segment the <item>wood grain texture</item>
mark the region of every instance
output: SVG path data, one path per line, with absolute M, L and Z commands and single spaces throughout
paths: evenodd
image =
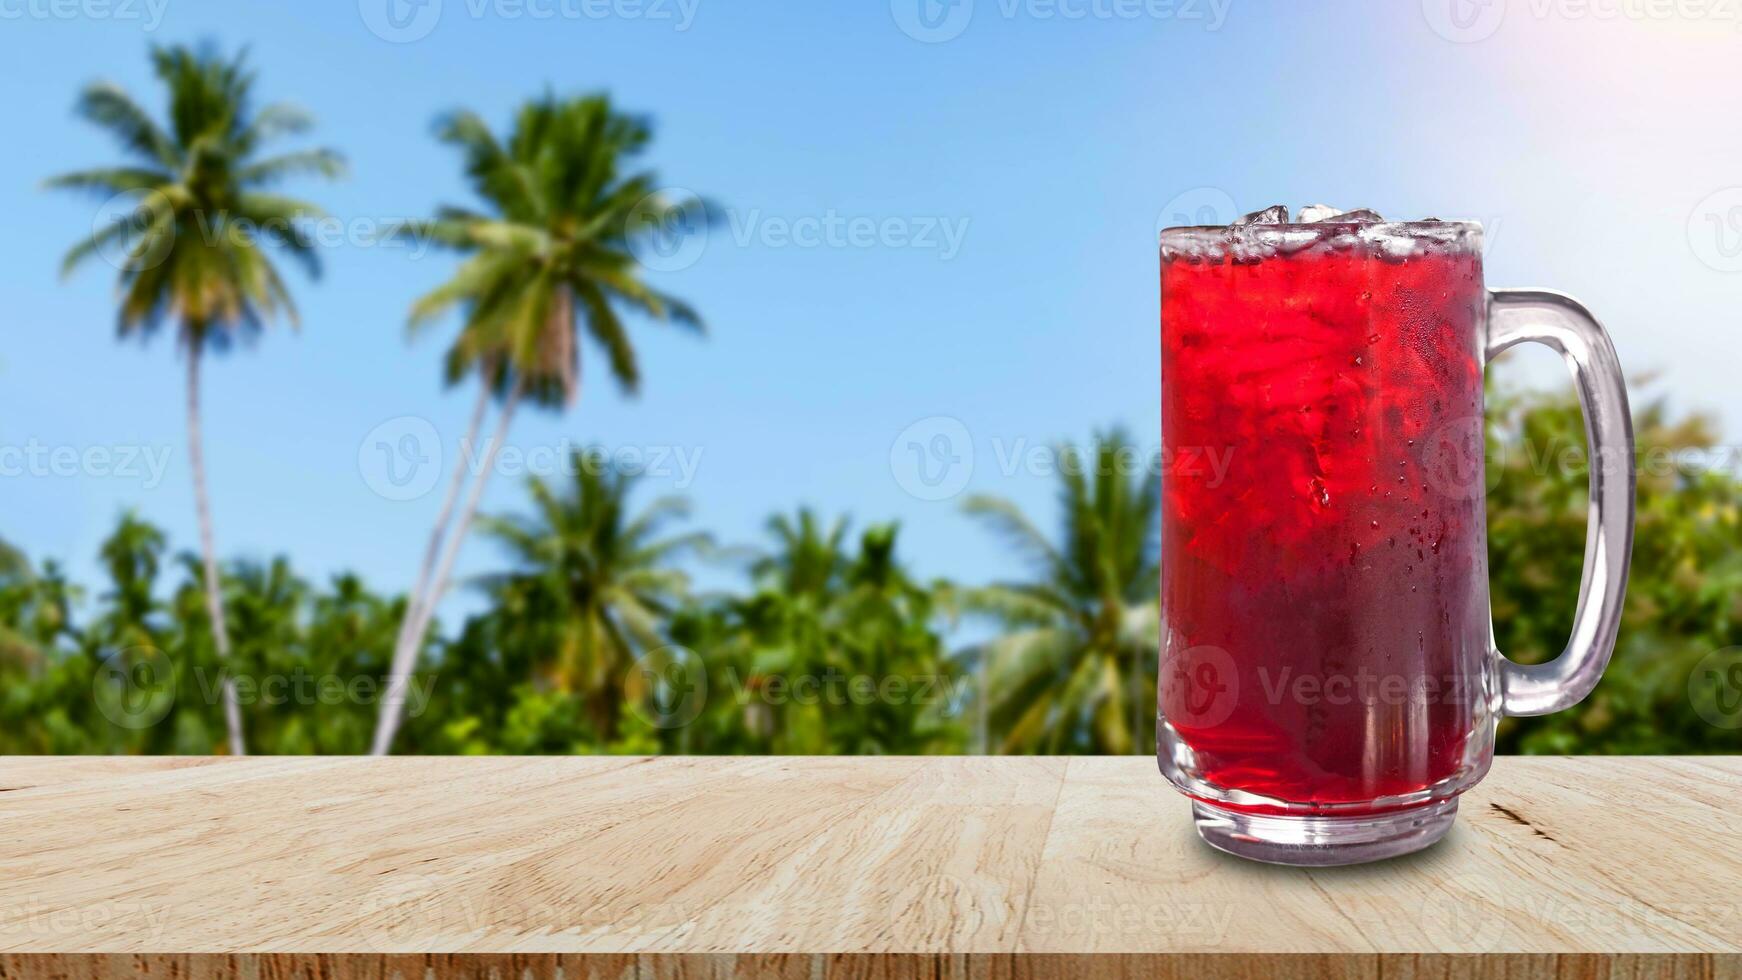
M 1727 954 L 1376 954 L 1079 954 L 459 954 L 0 954 L 0 980 L 106 980 L 123 977 L 147 977 L 159 980 L 553 980 L 950 980 L 1423 980 L 1737 980 L 1742 977 L 1742 956 Z
M 1732 955 L 1742 946 L 1742 759 L 1505 758 L 1464 800 L 1457 828 L 1428 852 L 1372 866 L 1308 871 L 1249 864 L 1211 852 L 1193 835 L 1186 805 L 1143 758 L 566 758 L 0 759 L 0 954 L 0 976 L 358 976 L 542 978 L 688 976 L 1170 977 L 1742 976 Z M 1448 957 L 1447 952 L 1536 955 Z

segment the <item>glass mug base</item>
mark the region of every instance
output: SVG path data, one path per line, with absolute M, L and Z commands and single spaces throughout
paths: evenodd
M 1213 848 L 1244 858 L 1281 865 L 1317 867 L 1362 863 L 1399 856 L 1426 848 L 1441 839 L 1453 826 L 1459 801 L 1454 797 L 1417 807 L 1374 815 L 1346 816 L 1284 816 L 1243 813 L 1194 800 L 1193 811 L 1198 834 Z

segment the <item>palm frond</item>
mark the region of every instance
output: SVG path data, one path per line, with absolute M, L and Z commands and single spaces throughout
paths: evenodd
M 251 123 L 244 127 L 237 141 L 246 150 L 251 150 L 278 137 L 301 134 L 313 128 L 313 116 L 301 107 L 286 103 L 274 103 L 263 107 L 255 114 Z
M 634 393 L 639 389 L 640 375 L 636 356 L 625 327 L 599 289 L 590 282 L 574 283 L 577 296 L 582 304 L 587 333 L 606 350 L 612 375 L 625 392 Z
M 255 162 L 238 169 L 235 175 L 236 183 L 245 186 L 258 186 L 297 176 L 312 175 L 333 179 L 344 176 L 347 168 L 343 156 L 332 149 L 321 148 L 287 153 Z
M 988 525 L 1043 573 L 1054 573 L 1063 563 L 1063 558 L 1047 538 L 1014 503 L 1006 499 L 990 495 L 973 495 L 964 502 L 963 509 L 966 513 L 981 520 Z
M 174 182 L 174 177 L 160 170 L 135 167 L 115 167 L 72 172 L 47 179 L 44 184 L 45 189 L 62 189 L 89 190 L 108 195 L 116 195 L 134 192 L 160 191 Z
M 137 157 L 170 170 L 179 169 L 183 158 L 174 140 L 120 87 L 104 81 L 88 85 L 78 99 L 75 110 L 78 115 L 108 131 L 119 141 L 123 148 Z

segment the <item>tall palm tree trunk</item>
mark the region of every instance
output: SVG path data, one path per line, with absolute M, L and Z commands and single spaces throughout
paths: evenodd
M 467 474 L 466 460 L 470 451 L 476 444 L 488 405 L 490 390 L 487 373 L 484 373 L 475 405 L 453 467 L 453 471 L 421 562 L 416 580 L 409 597 L 396 639 L 390 667 L 389 697 L 403 697 L 405 680 L 409 679 L 418 648 L 413 641 L 413 633 L 428 599 L 427 594 L 453 513 Z
M 447 588 L 458 552 L 475 517 L 478 505 L 522 393 L 524 384 L 517 380 L 510 392 L 499 415 L 494 432 L 486 448 L 480 471 L 475 475 L 453 534 L 446 543 L 437 572 L 422 601 L 406 611 L 410 626 L 403 649 L 409 652 L 402 658 L 397 653 L 380 711 L 371 749 L 373 755 L 387 755 L 402 719 L 406 689 L 436 605 Z
M 221 670 L 231 651 L 221 595 L 218 565 L 207 490 L 200 419 L 200 349 L 196 343 L 189 343 L 187 357 L 187 418 L 189 455 L 203 563 L 204 591 L 216 651 Z M 234 678 L 225 670 L 222 680 L 222 697 L 230 754 L 246 755 L 245 740 Z
M 976 698 L 976 754 L 988 755 L 989 733 L 988 727 L 989 713 L 989 653 L 983 649 L 976 668 L 978 688 Z

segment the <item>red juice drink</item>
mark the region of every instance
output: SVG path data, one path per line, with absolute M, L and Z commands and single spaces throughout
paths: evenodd
M 1492 742 L 1490 636 L 1481 455 L 1485 308 L 1478 229 L 1473 224 L 1332 222 L 1170 230 L 1163 237 L 1161 284 L 1162 424 L 1166 457 L 1162 526 L 1162 641 L 1159 754 L 1168 777 L 1194 798 L 1250 814 L 1380 813 L 1451 795 L 1482 776 Z

